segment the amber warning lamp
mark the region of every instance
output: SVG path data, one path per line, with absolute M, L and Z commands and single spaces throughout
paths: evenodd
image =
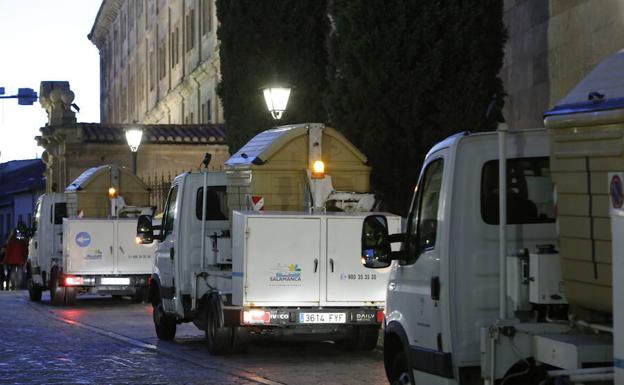
M 324 161 L 318 160 L 313 163 L 313 168 L 312 173 L 311 175 L 312 179 L 324 179 L 325 169 Z
M 118 194 L 117 190 L 113 187 L 111 187 L 108 189 L 108 193 L 109 199 L 113 199 L 117 198 Z

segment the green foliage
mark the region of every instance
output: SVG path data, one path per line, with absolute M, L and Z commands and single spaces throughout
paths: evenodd
M 502 94 L 502 82 L 497 76 L 502 65 L 505 34 L 502 18 L 502 0 L 467 1 L 463 0 L 428 1 L 400 0 L 330 0 L 328 5 L 332 23 L 329 38 L 329 82 L 330 92 L 326 99 L 326 106 L 333 126 L 343 131 L 348 138 L 369 157 L 369 163 L 373 167 L 372 182 L 377 194 L 382 196 L 389 211 L 405 214 L 422 161 L 431 145 L 452 133 L 464 130 L 490 130 L 496 125 L 483 116 L 494 93 Z
M 328 122 L 341 131 L 368 156 L 373 169 L 372 185 L 376 193 L 382 197 L 390 211 L 405 215 L 425 152 L 436 142 L 453 133 L 464 130 L 476 131 L 494 129 L 495 123 L 485 118 L 484 114 L 493 94 L 502 95 L 502 82 L 497 76 L 502 65 L 505 34 L 502 18 L 502 0 L 424 0 L 217 0 L 222 80 L 218 91 L 223 104 L 231 152 L 235 151 L 256 133 L 275 125 L 306 122 Z M 273 80 L 285 82 L 295 87 L 282 121 L 273 121 L 266 109 L 260 88 Z
M 259 132 L 276 125 L 306 122 L 324 122 L 328 119 L 323 106 L 323 95 L 327 88 L 326 76 L 327 56 L 325 44 L 328 26 L 326 11 L 327 5 L 325 0 L 302 1 L 298 0 L 217 0 L 217 15 L 219 20 L 218 37 L 220 41 L 221 79 L 218 92 L 223 104 L 230 151 L 234 152 Z M 262 87 L 274 82 L 284 83 L 294 86 L 286 112 L 281 120 L 274 121 L 267 110 L 261 91 Z

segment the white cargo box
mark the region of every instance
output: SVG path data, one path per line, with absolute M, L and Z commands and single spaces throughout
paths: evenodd
M 137 219 L 65 219 L 63 221 L 63 253 L 66 273 L 79 275 L 132 274 L 151 274 L 153 270 L 154 260 L 153 261 L 154 245 L 141 245 L 136 243 L 135 239 Z
M 232 286 L 233 304 L 240 306 L 381 306 L 385 304 L 386 286 L 390 269 L 367 269 L 361 263 L 361 232 L 363 219 L 371 213 L 351 214 L 338 213 L 310 214 L 279 212 L 262 212 L 234 211 L 232 221 L 232 237 L 233 279 Z M 389 233 L 399 233 L 401 228 L 401 217 L 387 213 Z

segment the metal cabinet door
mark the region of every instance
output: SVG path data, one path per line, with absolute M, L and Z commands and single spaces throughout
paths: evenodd
M 319 218 L 257 217 L 248 218 L 245 257 L 246 263 L 245 270 L 245 298 L 247 302 L 262 303 L 301 303 L 318 304 L 320 297 L 320 260 L 321 256 L 320 239 L 321 222 Z
M 338 217 L 327 219 L 327 260 L 325 266 L 327 267 L 326 302 L 361 302 L 368 301 L 385 302 L 386 294 L 386 286 L 390 268 L 378 269 L 369 269 L 361 264 L 361 236 L 363 217 Z M 389 221 L 390 233 L 400 232 L 400 222 L 397 217 L 394 221 Z
M 67 238 L 66 243 L 65 256 L 67 265 L 67 273 L 74 274 L 110 274 L 114 273 L 114 222 L 109 220 L 90 220 L 81 219 L 77 220 L 66 220 L 64 233 Z
M 154 251 L 154 243 L 145 245 L 136 243 L 135 238 L 137 223 L 137 219 L 123 219 L 117 221 L 116 234 L 116 256 L 117 258 L 116 269 L 119 274 L 151 274 L 153 269 L 154 261 L 153 255 Z

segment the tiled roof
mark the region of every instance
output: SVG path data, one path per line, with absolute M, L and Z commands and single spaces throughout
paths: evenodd
M 221 124 L 201 124 L 193 125 L 165 124 L 151 125 L 133 124 L 77 123 L 76 126 L 81 127 L 83 134 L 83 138 L 85 142 L 99 143 L 126 143 L 124 131 L 126 129 L 136 127 L 144 129 L 142 143 L 163 144 L 226 144 L 225 126 Z

